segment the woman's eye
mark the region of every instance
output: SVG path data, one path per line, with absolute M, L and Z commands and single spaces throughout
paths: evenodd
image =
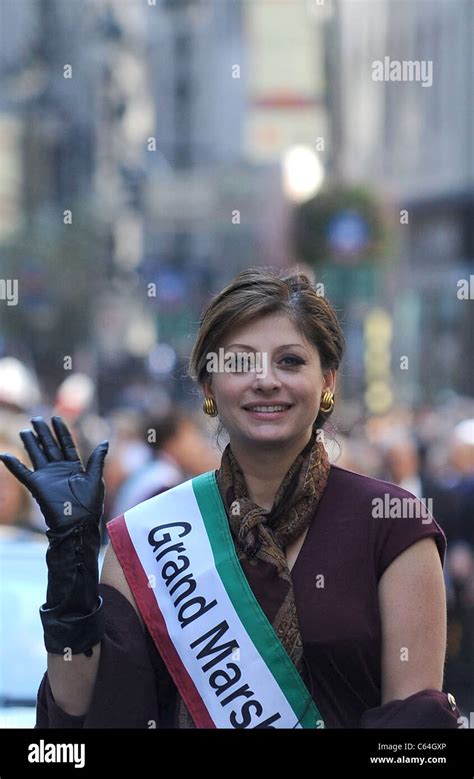
M 280 362 L 286 362 L 286 364 L 290 367 L 298 365 L 304 364 L 304 360 L 301 360 L 303 359 L 292 356 L 287 356 L 283 358 Z

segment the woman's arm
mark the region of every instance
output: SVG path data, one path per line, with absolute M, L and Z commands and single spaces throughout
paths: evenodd
M 101 644 L 95 645 L 92 657 L 87 657 L 83 654 L 74 654 L 67 663 L 63 656 L 48 653 L 48 678 L 56 704 L 68 714 L 75 716 L 85 716 L 90 706 L 99 667 Z M 143 621 L 112 545 L 109 543 L 105 555 L 100 578 L 100 583 L 110 585 L 120 592 L 133 606 L 138 616 L 143 630 Z
M 136 603 L 121 566 L 116 556 L 113 546 L 109 543 L 106 550 L 102 567 L 100 579 L 101 583 L 110 585 L 119 591 L 130 603 L 134 608 L 140 621 L 143 631 L 144 627 L 143 620 Z
M 56 703 L 66 714 L 79 717 L 83 716 L 87 713 L 90 703 L 99 665 L 101 646 L 100 642 L 93 647 L 93 655 L 87 658 L 84 653 L 71 655 L 70 660 L 66 661 L 62 655 L 47 653 L 47 668 L 49 683 Z
M 378 589 L 382 629 L 382 660 L 381 665 L 382 687 L 382 704 L 392 700 L 404 699 L 417 692 L 428 689 L 442 690 L 447 636 L 446 594 L 440 558 L 434 538 L 425 538 L 416 542 L 395 558 L 382 575 Z

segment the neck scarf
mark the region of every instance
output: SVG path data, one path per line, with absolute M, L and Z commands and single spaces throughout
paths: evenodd
M 267 510 L 256 504 L 249 496 L 244 476 L 229 444 L 224 449 L 220 467 L 216 472 L 218 486 L 227 514 L 239 561 L 257 600 L 295 666 L 305 681 L 303 646 L 298 623 L 291 576 L 284 550 L 308 529 L 326 485 L 330 468 L 328 456 L 322 442 L 317 439 L 317 428 L 313 426 L 311 438 L 289 468 L 277 491 L 272 508 Z M 178 699 L 178 728 L 195 727 L 182 699 Z

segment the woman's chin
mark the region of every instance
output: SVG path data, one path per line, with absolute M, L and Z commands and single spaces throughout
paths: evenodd
M 276 443 L 281 444 L 294 438 L 295 433 L 291 430 L 280 427 L 267 425 L 269 426 L 254 428 L 247 431 L 247 436 L 248 440 L 256 445 L 268 443 L 266 444 Z

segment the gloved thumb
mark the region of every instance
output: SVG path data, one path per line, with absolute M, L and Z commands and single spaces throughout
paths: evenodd
M 0 459 L 11 473 L 24 485 L 29 489 L 30 483 L 30 477 L 34 474 L 15 457 L 6 453 L 0 454 Z

